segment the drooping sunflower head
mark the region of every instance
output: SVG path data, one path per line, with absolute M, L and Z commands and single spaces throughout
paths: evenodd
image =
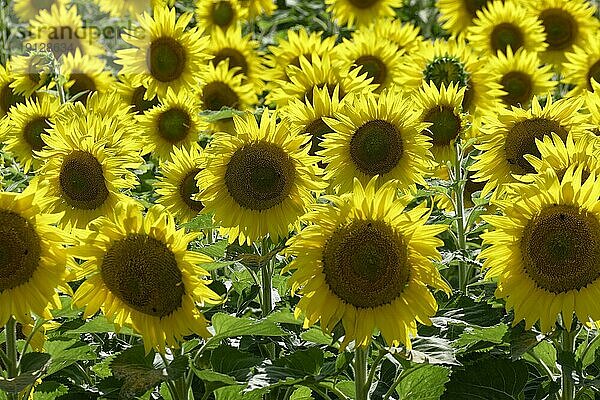
M 506 299 L 507 308 L 513 308 L 515 314 L 514 325 L 524 319 L 528 329 L 539 320 L 542 332 L 548 332 L 553 328 L 558 314 L 562 314 L 564 325 L 570 329 L 574 312 L 580 321 L 598 320 L 600 315 L 593 303 L 600 281 L 600 217 L 596 206 L 600 189 L 600 182 L 593 172 L 586 180 L 581 180 L 581 168 L 570 167 L 560 180 L 553 169 L 548 169 L 529 183 L 510 184 L 511 195 L 509 200 L 497 202 L 502 215 L 483 217 L 493 226 L 493 230 L 482 235 L 485 245 L 491 245 L 483 249 L 480 256 L 485 259 L 484 268 L 488 269 L 487 277 L 499 279 L 496 296 Z M 543 303 L 548 307 L 540 308 Z
M 490 57 L 489 67 L 493 72 L 505 93 L 501 98 L 505 105 L 509 106 L 524 107 L 528 107 L 533 97 L 546 95 L 557 85 L 557 81 L 553 80 L 552 66 L 548 65 L 542 66 L 537 54 L 520 49 L 513 53 L 512 49 L 508 48 L 506 54 L 498 53 L 497 57 Z
M 319 153 L 327 164 L 326 177 L 334 188 L 338 188 L 341 193 L 352 190 L 354 177 L 367 184 L 373 176 L 378 176 L 381 183 L 390 180 L 398 180 L 401 187 L 405 188 L 417 183 L 424 184 L 424 177 L 432 165 L 433 159 L 430 151 L 431 139 L 423 132 L 428 125 L 418 121 L 418 116 L 408 104 L 409 99 L 392 92 L 384 92 L 378 97 L 372 94 L 358 95 L 351 101 L 345 102 L 339 112 L 335 113 L 333 118 L 324 118 L 325 122 L 333 129 L 333 133 L 325 134 L 321 145 L 324 149 Z
M 40 204 L 45 194 L 45 188 L 36 186 L 35 182 L 22 193 L 0 192 L 0 323 L 5 324 L 12 315 L 23 324 L 32 322 L 32 313 L 47 319 L 51 319 L 50 309 L 60 308 L 60 301 L 58 297 L 57 288 L 65 283 L 67 256 L 64 245 L 71 243 L 66 234 L 53 225 L 60 219 L 60 215 L 43 213 Z
M 600 83 L 600 33 L 598 32 L 589 36 L 582 47 L 575 45 L 573 51 L 565 54 L 567 61 L 564 65 L 565 76 L 564 81 L 576 86 L 568 94 L 568 96 L 575 96 L 586 91 L 590 92 L 593 91 L 593 82 Z
M 48 96 L 44 96 L 36 100 L 28 99 L 25 104 L 18 104 L 12 108 L 8 115 L 8 123 L 3 138 L 5 145 L 4 149 L 13 153 L 23 168 L 25 173 L 40 166 L 42 162 L 36 157 L 34 152 L 42 150 L 45 144 L 42 138 L 42 134 L 51 127 L 51 124 L 59 110 L 60 105 L 57 99 Z
M 583 47 L 587 38 L 592 34 L 595 34 L 600 26 L 600 21 L 593 16 L 596 10 L 590 2 L 583 0 L 550 0 L 541 2 L 533 0 L 528 0 L 523 3 L 529 10 L 530 14 L 540 19 L 544 28 L 546 36 L 545 40 L 548 46 L 541 56 L 542 60 L 548 63 L 559 65 L 565 60 L 565 53 L 573 50 L 575 46 Z
M 393 346 L 402 344 L 410 349 L 410 337 L 416 335 L 416 321 L 427 323 L 438 307 L 426 286 L 449 291 L 449 287 L 442 279 L 429 258 L 440 258 L 436 248 L 442 243 L 434 236 L 447 228 L 441 225 L 425 225 L 428 210 L 422 205 L 408 212 L 404 210 L 405 201 L 396 198 L 396 184 L 390 180 L 378 189 L 378 181 L 374 178 L 364 187 L 355 179 L 352 193 L 340 197 L 330 196 L 333 205 L 316 207 L 306 218 L 309 225 L 288 241 L 287 254 L 295 257 L 284 271 L 295 271 L 289 281 L 293 293 L 299 289 L 303 296 L 295 311 L 296 318 L 304 313 L 305 328 L 319 321 L 322 329 L 328 333 L 341 321 L 345 330 L 342 348 L 355 339 L 357 346 L 366 346 L 370 343 L 374 329 L 378 328 L 387 342 Z
M 231 27 L 236 27 L 245 17 L 246 10 L 242 9 L 237 0 L 220 0 L 200 1 L 202 0 L 196 2 L 196 18 L 199 24 L 205 27 L 208 32 L 211 32 L 216 29 L 220 29 L 226 31 Z
M 189 149 L 197 143 L 200 131 L 204 129 L 204 125 L 199 116 L 200 105 L 197 96 L 186 90 L 181 90 L 177 93 L 169 88 L 165 97 L 161 99 L 161 105 L 153 108 L 139 118 L 142 129 L 144 146 L 142 150 L 143 154 L 151 153 L 161 160 L 168 160 L 175 147 L 184 147 Z
M 481 143 L 475 147 L 482 150 L 482 154 L 476 157 L 477 161 L 472 165 L 472 170 L 476 171 L 475 179 L 481 181 L 487 181 L 483 191 L 487 193 L 497 188 L 501 193 L 503 184 L 516 181 L 512 174 L 520 175 L 536 171 L 524 156 L 528 153 L 539 158 L 540 154 L 536 144 L 536 139 L 540 140 L 554 133 L 565 141 L 570 132 L 576 138 L 587 134 L 588 125 L 584 115 L 577 113 L 583 103 L 583 99 L 562 99 L 555 102 L 549 97 L 545 106 L 541 107 L 537 98 L 533 98 L 531 109 L 526 110 L 514 107 L 510 110 L 503 110 L 496 116 L 488 120 L 482 131 Z
M 313 192 L 321 192 L 325 186 L 318 177 L 319 171 L 316 165 L 316 158 L 309 156 L 303 147 L 309 139 L 306 135 L 291 135 L 286 121 L 277 122 L 277 115 L 264 111 L 259 124 L 253 115 L 234 116 L 235 136 L 224 133 L 215 134 L 208 150 L 204 152 L 206 159 L 206 168 L 197 176 L 200 193 L 198 199 L 204 203 L 206 210 L 215 212 L 215 219 L 232 242 L 239 238 L 240 243 L 250 243 L 268 234 L 275 239 L 287 236 L 289 229 L 314 201 Z
M 394 17 L 394 8 L 402 6 L 402 0 L 326 0 L 327 8 L 328 12 L 332 13 L 333 17 L 339 25 L 347 25 L 351 27 L 355 25 L 359 26 L 366 25 L 381 17 Z
M 160 165 L 162 175 L 156 184 L 156 193 L 160 196 L 156 201 L 164 206 L 170 212 L 182 223 L 188 222 L 197 216 L 204 207 L 201 201 L 195 199 L 198 189 L 195 177 L 201 170 L 201 150 L 199 146 L 193 146 L 190 150 L 175 147 L 170 160 Z
M 454 143 L 462 134 L 466 127 L 466 121 L 462 114 L 462 104 L 465 88 L 458 89 L 456 85 L 450 84 L 447 88 L 443 83 L 439 91 L 435 85 L 425 84 L 414 98 L 417 110 L 420 115 L 420 121 L 430 124 L 424 133 L 431 137 L 432 142 L 432 146 L 431 150 L 436 161 L 443 164 L 448 161 L 454 161 L 455 148 Z
M 544 29 L 539 19 L 527 13 L 527 9 L 516 2 L 505 2 L 496 0 L 487 4 L 477 15 L 472 26 L 468 29 L 467 38 L 474 48 L 482 52 L 495 56 L 498 51 L 505 53 L 509 46 L 514 52 L 521 48 L 531 52 L 543 51 L 546 47 Z
M 153 98 L 156 94 L 164 95 L 169 87 L 177 91 L 182 88 L 192 89 L 196 84 L 209 56 L 205 51 L 208 46 L 209 40 L 198 27 L 187 29 L 193 14 L 183 14 L 177 18 L 175 10 L 167 7 L 156 7 L 152 16 L 146 12 L 137 17 L 143 33 L 136 36 L 135 31 L 128 31 L 123 36 L 123 40 L 135 48 L 118 50 L 116 63 L 122 66 L 120 73 L 126 75 L 131 75 L 148 90 L 147 98 Z
M 144 217 L 137 203 L 129 201 L 119 203 L 113 211 L 90 225 L 91 233 L 81 238 L 81 245 L 73 251 L 75 255 L 86 260 L 79 272 L 79 278 L 87 278 L 75 293 L 73 300 L 74 304 L 85 306 L 84 316 L 92 315 L 100 309 L 117 327 L 130 326 L 142 335 L 146 351 L 153 349 L 164 352 L 165 346 L 176 347 L 183 336 L 196 333 L 206 337 L 210 335 L 207 330 L 207 322 L 195 304 L 217 303 L 219 296 L 207 287 L 209 281 L 199 278 L 209 274 L 199 265 L 212 261 L 209 257 L 187 250 L 188 243 L 195 237 L 176 229 L 173 217 L 162 206 L 156 205 L 149 209 Z
M 65 86 L 71 99 L 77 96 L 77 100 L 85 104 L 89 95 L 94 92 L 106 93 L 113 88 L 116 82 L 111 72 L 105 70 L 105 62 L 96 57 L 86 55 L 82 55 L 80 51 L 76 50 L 73 54 L 69 53 L 64 57 L 62 67 L 62 73 L 67 77 L 68 81 Z
M 473 20 L 477 17 L 477 12 L 483 9 L 488 4 L 494 0 L 437 0 L 436 5 L 440 12 L 439 19 L 443 28 L 450 32 L 452 35 L 457 36 L 466 31 L 473 24 Z

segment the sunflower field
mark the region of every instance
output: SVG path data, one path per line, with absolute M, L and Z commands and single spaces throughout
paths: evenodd
M 0 400 L 158 399 L 177 400 L 600 400 L 600 0 L 0 0 Z

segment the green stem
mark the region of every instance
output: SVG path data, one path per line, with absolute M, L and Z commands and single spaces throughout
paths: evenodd
M 18 370 L 17 343 L 16 320 L 11 316 L 7 322 L 5 327 L 6 337 L 6 351 L 8 359 L 7 371 L 9 379 L 14 378 L 18 376 Z M 18 393 L 8 393 L 9 400 L 14 400 L 18 399 Z
M 464 201 L 464 185 L 463 178 L 461 150 L 459 142 L 457 140 L 455 148 L 454 172 L 456 205 L 455 212 L 457 219 L 457 234 L 459 249 L 463 256 L 466 249 L 465 214 Z M 459 260 L 459 290 L 466 294 L 469 281 L 469 274 L 467 269 L 467 265 L 463 260 Z
M 368 400 L 368 393 L 370 388 L 367 385 L 368 356 L 368 347 L 358 346 L 360 347 L 356 347 L 355 352 L 354 367 L 356 400 Z
M 377 367 L 383 359 L 387 353 L 387 351 L 381 350 L 379 350 L 379 354 L 377 358 L 376 358 L 371 366 L 367 380 L 366 384 L 367 388 L 370 388 L 374 380 L 375 375 Z
M 573 400 L 575 395 L 575 387 L 573 377 L 573 370 L 570 366 L 562 365 L 561 368 L 561 400 Z M 577 334 L 577 330 L 571 331 L 565 327 L 561 334 L 561 342 L 562 350 L 564 353 L 568 352 L 573 354 L 575 349 L 575 341 Z
M 0 3 L 0 17 L 1 39 L 2 42 L 0 48 L 0 65 L 5 66 L 9 57 L 9 48 L 8 41 L 6 33 L 6 28 L 8 24 L 8 20 L 6 12 L 6 8 L 8 7 L 6 2 L 2 0 Z
M 272 277 L 273 271 L 272 264 L 273 266 L 272 260 L 268 260 L 268 261 L 261 265 L 261 307 L 263 319 L 271 312 L 273 308 L 272 293 Z M 261 248 L 263 258 L 269 253 L 269 248 L 266 236 L 263 240 Z
M 25 354 L 30 343 L 34 336 L 43 326 L 43 325 L 46 321 L 42 319 L 38 319 L 35 324 L 30 335 L 27 336 L 25 343 L 23 347 L 23 354 L 21 354 L 21 358 L 22 358 L 24 354 Z

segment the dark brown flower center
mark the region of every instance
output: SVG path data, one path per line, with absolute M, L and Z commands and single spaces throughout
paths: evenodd
M 246 59 L 244 55 L 239 51 L 235 49 L 231 48 L 223 48 L 218 51 L 214 56 L 212 61 L 216 67 L 219 63 L 224 60 L 229 60 L 229 69 L 233 69 L 235 67 L 239 67 L 239 70 L 236 71 L 236 74 L 242 73 L 243 74 L 247 74 L 248 70 L 248 64 Z
M 71 206 L 78 209 L 93 210 L 99 208 L 107 199 L 109 194 L 106 184 L 102 166 L 98 160 L 91 154 L 85 151 L 75 150 L 64 158 L 59 175 L 59 180 L 60 186 L 64 200 Z
M 475 19 L 477 11 L 481 10 L 485 6 L 486 6 L 489 0 L 464 0 L 464 6 L 470 15 Z
M 216 81 L 206 84 L 202 90 L 202 101 L 204 110 L 218 111 L 225 107 L 236 109 L 239 107 L 239 97 L 231 87 L 224 82 Z
M 357 168 L 362 172 L 371 176 L 378 175 L 382 175 L 389 172 L 396 167 L 403 154 L 403 145 L 401 135 L 397 128 L 389 122 L 381 120 L 373 120 L 365 123 L 356 130 L 350 142 L 350 153 L 352 160 Z
M 157 122 L 159 135 L 165 140 L 173 144 L 174 144 L 183 140 L 189 135 L 192 128 L 192 121 L 191 117 L 187 111 L 179 108 L 172 108 L 163 112 L 158 116 L 158 120 Z
M 361 74 L 366 72 L 368 78 L 373 78 L 372 83 L 381 85 L 381 84 L 385 83 L 387 75 L 387 68 L 385 64 L 382 60 L 377 57 L 369 55 L 358 57 L 358 59 L 354 62 L 356 66 L 360 67 L 360 72 Z
M 24 139 L 27 143 L 33 150 L 38 151 L 42 149 L 45 144 L 41 137 L 45 130 L 50 128 L 50 125 L 45 117 L 41 116 L 33 119 L 26 124 L 23 129 L 22 133 Z
M 161 82 L 171 82 L 180 78 L 185 69 L 187 58 L 186 50 L 178 41 L 170 37 L 162 37 L 153 41 L 148 50 L 146 63 L 153 78 Z
M 512 106 L 525 105 L 529 102 L 533 94 L 533 83 L 530 75 L 520 71 L 512 71 L 502 76 L 500 83 L 503 90 L 508 93 L 502 97 L 503 101 L 507 104 Z
M 514 51 L 522 47 L 524 43 L 524 38 L 521 29 L 513 24 L 509 23 L 501 23 L 495 26 L 491 34 L 491 46 L 495 55 L 499 49 L 501 52 L 505 53 L 508 46 Z
M 594 79 L 599 85 L 600 83 L 600 60 L 598 60 L 590 67 L 587 73 L 587 87 L 589 91 L 593 91 L 592 83 L 592 79 Z
M 19 94 L 15 93 L 9 85 L 11 83 L 6 82 L 4 86 L 0 90 L 0 116 L 5 115 L 10 109 L 12 107 L 18 104 L 25 103 L 25 97 Z
M 311 135 L 311 138 L 309 154 L 315 156 L 317 152 L 323 149 L 320 144 L 322 141 L 325 134 L 333 132 L 333 130 L 325 123 L 321 117 L 319 117 L 306 126 L 305 132 Z
M 213 22 L 218 26 L 224 29 L 230 26 L 233 21 L 235 17 L 235 12 L 230 2 L 228 1 L 220 1 L 213 4 L 212 11 Z
M 424 122 L 429 122 L 433 124 L 425 131 L 432 139 L 433 146 L 449 146 L 452 142 L 459 135 L 462 128 L 461 118 L 454 112 L 454 108 L 449 106 L 438 106 L 429 110 L 424 117 Z
M 138 86 L 140 87 L 136 87 L 132 94 L 131 100 L 131 104 L 135 113 L 139 115 L 152 108 L 160 104 L 157 96 L 150 100 L 144 99 L 146 92 L 146 88 L 142 86 Z
M 74 81 L 73 85 L 69 88 L 69 94 L 71 98 L 79 94 L 82 94 L 76 99 L 85 105 L 87 102 L 88 95 L 97 90 L 96 83 L 91 77 L 86 74 L 82 73 L 74 73 L 70 75 L 70 79 Z
M 379 0 L 349 0 L 350 4 L 351 4 L 357 8 L 361 9 L 365 9 L 369 8 L 373 6 L 379 2 Z
M 578 26 L 576 21 L 570 13 L 560 8 L 552 8 L 543 11 L 540 16 L 546 35 L 546 43 L 549 45 L 547 50 L 563 50 L 571 46 L 576 40 L 578 33 Z
M 201 211 L 204 207 L 203 203 L 200 201 L 192 199 L 192 196 L 196 195 L 199 191 L 195 177 L 202 169 L 197 168 L 190 171 L 182 180 L 179 185 L 179 193 L 182 200 L 190 209 L 197 212 Z

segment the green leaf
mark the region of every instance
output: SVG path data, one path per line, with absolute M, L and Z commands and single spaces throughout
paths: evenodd
M 291 400 L 310 400 L 314 399 L 312 395 L 312 392 L 310 388 L 304 386 L 300 386 L 291 394 L 290 399 Z
M 250 389 L 269 388 L 273 388 L 279 386 L 288 386 L 305 382 L 310 383 L 315 382 L 321 379 L 319 374 L 324 361 L 324 355 L 322 350 L 313 346 L 312 348 L 297 351 L 287 356 L 279 358 L 273 361 L 267 360 L 256 368 L 256 372 L 251 378 L 248 383 Z
M 84 361 L 95 360 L 97 357 L 94 349 L 90 346 L 76 339 L 61 337 L 54 337 L 46 342 L 45 349 L 51 356 L 51 362 L 47 372 L 48 375 L 53 374 L 79 361 Z
M 210 361 L 213 370 L 220 373 L 235 377 L 238 381 L 246 381 L 252 373 L 252 368 L 263 361 L 259 358 L 250 353 L 239 350 L 226 345 L 221 345 L 211 352 Z
M 332 336 L 325 334 L 322 330 L 318 328 L 313 327 L 308 330 L 301 333 L 301 338 L 306 341 L 317 344 L 322 345 L 330 345 L 332 342 Z
M 444 386 L 449 380 L 451 370 L 445 367 L 432 365 L 419 365 L 408 371 L 396 389 L 401 399 L 422 400 L 439 400 L 440 396 L 444 393 Z
M 25 354 L 24 354 L 20 362 L 20 368 L 21 372 L 36 372 L 44 370 L 48 365 L 51 358 L 50 354 L 38 352 L 30 352 Z
M 503 338 L 508 330 L 508 326 L 501 322 L 500 324 L 489 327 L 467 326 L 458 339 L 453 342 L 454 347 L 456 347 L 458 353 L 463 353 L 469 350 L 471 350 L 478 345 L 480 345 L 484 342 L 483 347 L 490 347 L 490 344 L 499 344 L 503 342 Z
M 186 223 L 182 224 L 183 227 L 192 231 L 198 232 L 206 229 L 210 229 L 217 228 L 213 221 L 213 213 L 201 213 L 196 217 L 192 220 Z
M 477 362 L 467 365 L 462 369 L 454 371 L 449 382 L 446 385 L 446 390 L 442 398 L 443 400 L 520 400 L 528 378 L 528 370 L 525 361 L 512 361 L 508 359 L 498 359 L 490 358 L 477 361 Z
M 235 264 L 235 261 L 216 261 L 218 262 L 213 262 L 201 264 L 200 266 L 208 272 L 216 270 Z
M 590 345 L 589 344 L 593 338 L 591 338 L 590 341 L 584 341 L 578 348 L 576 354 L 578 356 L 578 360 L 580 360 L 582 364 L 583 370 L 593 363 L 594 363 L 595 359 L 596 350 L 600 348 L 600 340 L 597 340 Z
M 236 380 L 233 377 L 213 371 L 209 370 L 194 370 L 195 374 L 202 380 L 206 382 L 213 382 L 220 383 L 226 385 L 233 385 L 237 384 Z
M 18 376 L 10 379 L 0 377 L 0 390 L 12 393 L 17 393 L 23 390 L 30 385 L 34 384 L 38 378 L 42 376 L 48 367 L 50 360 L 50 355 L 48 354 L 36 352 L 31 352 L 24 355 L 21 362 L 21 371 Z
M 446 365 L 460 365 L 455 356 L 455 352 L 448 340 L 437 337 L 426 337 L 418 337 L 412 340 L 412 349 L 409 355 L 409 359 L 417 363 L 441 364 Z
M 161 370 L 154 368 L 154 352 L 146 354 L 143 346 L 134 346 L 117 355 L 110 365 L 112 371 L 115 378 L 120 379 L 123 383 L 119 394 L 120 398 L 132 398 L 140 395 L 153 388 L 166 379 L 166 374 Z
M 69 390 L 68 387 L 58 382 L 52 381 L 45 381 L 35 386 L 34 396 L 34 400 L 54 400 L 58 398 L 63 395 L 67 394 Z
M 180 378 L 185 374 L 189 367 L 190 361 L 187 355 L 176 355 L 166 368 L 166 372 L 170 380 L 176 380 Z
M 207 347 L 216 346 L 220 340 L 227 338 L 249 335 L 260 336 L 286 336 L 287 334 L 273 322 L 268 320 L 255 320 L 247 318 L 239 318 L 223 313 L 216 313 L 211 320 L 216 334 L 207 342 Z
M 204 254 L 209 256 L 214 259 L 219 259 L 224 257 L 228 244 L 228 239 L 222 239 L 213 244 L 203 247 L 199 248 L 198 251 Z
M 243 115 L 243 112 L 233 109 L 226 107 L 222 108 L 224 109 L 218 111 L 214 111 L 206 110 L 201 112 L 200 114 L 206 122 L 214 122 L 225 119 L 233 118 L 234 115 Z
M 220 388 L 214 391 L 215 396 L 217 400 L 263 400 L 263 395 L 267 393 L 268 389 L 261 389 L 250 391 L 245 391 L 247 386 L 243 385 L 234 385 Z
M 68 333 L 78 334 L 85 333 L 108 333 L 115 332 L 115 325 L 111 322 L 106 319 L 103 315 L 98 315 L 98 316 L 88 321 L 83 325 L 79 328 L 68 331 Z M 123 327 L 119 332 L 120 333 L 129 335 L 134 336 L 138 336 L 132 329 L 127 327 Z

